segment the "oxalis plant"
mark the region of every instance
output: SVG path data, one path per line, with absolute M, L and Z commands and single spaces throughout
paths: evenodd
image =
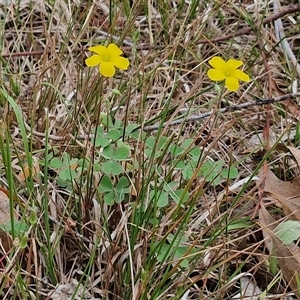
M 223 160 L 209 160 L 206 153 L 196 146 L 193 139 L 186 139 L 182 142 L 163 135 L 146 135 L 138 124 L 124 124 L 117 119 L 113 119 L 109 114 L 105 116 L 102 112 L 99 119 L 100 123 L 93 133 L 95 150 L 94 171 L 98 170 L 101 175 L 97 190 L 103 197 L 104 202 L 108 205 L 113 205 L 117 203 L 125 203 L 135 195 L 130 174 L 138 177 L 143 186 L 142 191 L 147 192 L 141 204 L 133 205 L 134 213 L 132 219 L 133 224 L 147 226 L 147 224 L 157 227 L 164 213 L 164 208 L 174 205 L 183 209 L 190 198 L 190 183 L 195 180 L 199 180 L 211 186 L 218 185 L 221 181 L 236 178 L 238 172 L 235 166 L 227 167 Z M 151 243 L 149 257 L 154 257 L 158 262 L 163 263 L 169 261 L 178 261 L 181 268 L 187 268 L 195 250 L 187 244 L 188 239 L 184 234 L 183 222 L 174 233 L 170 233 L 162 239 L 154 238 Z M 116 67 L 126 70 L 130 64 L 121 55 L 122 53 L 115 45 L 109 44 L 107 48 L 100 46 L 88 48 L 96 53 L 86 60 L 88 66 L 98 66 L 100 74 L 106 77 L 113 77 Z M 231 59 L 227 62 L 218 56 L 208 61 L 214 69 L 208 70 L 208 76 L 214 81 L 225 81 L 226 87 L 231 91 L 237 90 L 239 86 L 238 80 L 249 81 L 249 76 L 237 68 L 243 65 L 241 61 Z M 138 233 L 133 226 L 132 233 L 133 246 L 135 242 L 134 236 Z M 142 162 L 136 159 L 137 151 L 142 158 Z M 147 276 L 142 271 L 141 276 L 146 281 Z M 82 166 L 78 166 L 82 176 Z M 141 215 L 145 221 L 141 223 Z M 139 220 L 134 222 L 137 215 Z M 140 145 L 137 148 L 131 145 Z
M 141 176 L 141 170 L 147 170 L 147 175 L 152 178 L 147 185 L 148 196 L 146 202 L 152 203 L 157 210 L 155 215 L 147 219 L 149 224 L 157 226 L 163 209 L 171 205 L 177 205 L 182 208 L 190 197 L 189 182 L 195 180 L 199 180 L 211 186 L 215 186 L 226 180 L 236 178 L 238 172 L 235 166 L 227 167 L 224 160 L 214 160 L 206 159 L 207 155 L 198 147 L 194 145 L 194 139 L 186 139 L 182 142 L 176 141 L 171 137 L 150 135 L 143 131 L 138 124 L 124 124 L 119 120 L 106 113 L 99 111 L 96 128 L 91 131 L 90 138 L 94 148 L 94 154 L 93 159 L 73 157 L 70 153 L 64 152 L 61 156 L 54 154 L 49 154 L 49 167 L 57 173 L 56 181 L 59 186 L 74 192 L 81 183 L 89 180 L 91 168 L 93 180 L 96 186 L 96 191 L 102 198 L 105 204 L 109 206 L 128 202 L 134 194 L 131 175 L 136 174 Z M 121 56 L 122 52 L 115 44 L 110 44 L 106 47 L 101 45 L 88 48 L 95 54 L 86 59 L 86 64 L 90 67 L 98 66 L 100 74 L 104 77 L 113 77 L 115 73 L 115 67 L 125 70 L 130 66 L 128 60 Z M 151 251 L 157 261 L 161 263 L 171 258 L 180 261 L 180 267 L 187 268 L 190 260 L 183 257 L 188 253 L 192 254 L 195 250 L 186 245 L 188 239 L 179 231 L 175 236 L 170 233 L 164 241 L 152 242 Z M 248 82 L 248 75 L 236 69 L 243 63 L 232 59 L 225 63 L 219 56 L 209 60 L 210 65 L 215 68 L 208 71 L 208 76 L 213 80 L 226 80 L 226 86 L 231 92 L 239 87 L 237 78 Z M 140 144 L 139 152 L 143 154 L 143 166 L 137 161 L 134 154 L 138 151 L 133 145 Z M 140 213 L 147 213 L 147 205 L 143 204 L 136 210 Z M 119 90 L 114 90 L 115 94 L 120 95 Z M 226 68 L 231 71 L 225 72 Z

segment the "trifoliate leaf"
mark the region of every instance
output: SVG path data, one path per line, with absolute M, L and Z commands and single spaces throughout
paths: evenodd
M 104 196 L 104 199 L 105 203 L 109 205 L 113 205 L 114 204 L 114 200 L 115 196 L 114 192 L 110 192 Z
M 108 138 L 103 136 L 100 136 L 95 139 L 95 144 L 94 142 L 95 147 L 100 147 L 104 148 L 108 146 L 111 142 Z
M 66 169 L 61 170 L 59 174 L 59 176 L 62 180 L 66 181 L 68 180 L 72 180 L 76 178 L 77 174 L 74 170 L 69 169 L 65 168 Z
M 98 188 L 99 192 L 103 192 L 101 193 L 113 191 L 113 184 L 110 177 L 106 174 L 102 177 L 102 179 L 101 180 Z
M 128 159 L 128 158 L 130 154 L 130 149 L 126 146 L 120 146 L 122 147 L 118 147 L 115 151 L 114 156 L 113 154 L 113 159 L 118 160 L 124 160 Z
M 51 159 L 50 163 L 50 167 L 52 167 L 54 169 L 58 169 L 64 167 L 65 167 L 64 163 L 62 162 L 60 158 L 54 157 L 56 158 Z
M 110 160 L 103 163 L 101 168 L 104 173 L 107 174 L 118 175 L 122 173 L 123 171 L 122 167 L 118 162 L 111 160 Z
M 107 159 L 112 159 L 114 154 L 114 147 L 110 144 L 108 145 L 103 149 L 102 156 Z
M 120 139 L 120 138 L 122 135 L 121 131 L 116 129 L 113 129 L 109 131 L 106 136 L 108 138 L 116 141 L 116 140 Z

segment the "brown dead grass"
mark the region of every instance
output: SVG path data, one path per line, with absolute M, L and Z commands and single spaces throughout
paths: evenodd
M 109 1 L 55 1 L 55 6 L 43 1 L 22 1 L 18 3 L 0 4 L 1 28 L 4 38 L 2 48 L 1 84 L 16 100 L 21 109 L 32 144 L 34 158 L 42 160 L 45 143 L 45 130 L 48 130 L 50 147 L 62 152 L 77 154 L 84 150 L 87 156 L 94 151 L 86 141 L 96 119 L 97 112 L 105 107 L 104 103 L 94 102 L 98 81 L 97 69 L 90 73 L 83 61 L 89 54 L 87 46 L 110 39 L 109 30 L 117 39 L 131 63 L 129 72 L 120 73 L 112 80 L 105 81 L 105 93 L 109 98 L 112 88 L 119 88 L 123 93 L 111 106 L 125 108 L 117 110 L 116 117 L 124 121 L 150 125 L 157 124 L 167 105 L 169 110 L 165 122 L 187 113 L 193 115 L 216 110 L 215 114 L 201 121 L 190 122 L 183 118 L 182 124 L 164 127 L 164 134 L 181 139 L 194 138 L 195 144 L 205 152 L 207 160 L 224 160 L 227 165 L 237 164 L 239 172 L 236 183 L 252 174 L 265 157 L 267 148 L 262 132 L 269 125 L 275 142 L 268 136 L 270 147 L 285 133 L 290 134 L 289 138 L 281 142 L 298 146 L 293 134 L 296 122 L 287 105 L 283 106 L 284 115 L 274 106 L 253 107 L 242 112 L 217 114 L 219 108 L 278 95 L 278 91 L 270 83 L 270 77 L 284 93 L 292 92 L 292 81 L 299 82 L 299 75 L 287 60 L 284 49 L 280 48 L 275 36 L 274 21 L 262 22 L 273 13 L 273 6 L 263 1 L 201 1 L 196 14 L 190 17 L 191 7 L 182 1 L 158 2 L 150 6 L 145 2 L 134 1 L 131 16 L 127 18 L 121 3 L 114 13 L 113 29 L 109 28 Z M 122 286 L 126 260 L 131 262 L 132 273 L 136 275 L 143 270 L 152 236 L 162 237 L 179 225 L 172 218 L 177 207 L 170 205 L 157 231 L 142 227 L 136 245 L 128 245 L 128 231 L 132 209 L 130 205 L 107 207 L 93 201 L 88 209 L 83 205 L 91 192 L 82 187 L 76 195 L 51 185 L 48 190 L 51 227 L 57 283 L 68 283 L 73 278 L 80 278 L 92 256 L 94 261 L 87 289 L 98 299 L 178 299 L 175 295 L 180 286 L 190 286 L 187 299 L 232 299 L 240 287 L 239 274 L 250 273 L 261 291 L 266 290 L 274 278 L 279 277 L 268 292 L 273 299 L 287 299 L 288 285 L 280 276 L 270 273 L 268 253 L 265 248 L 261 230 L 254 220 L 250 220 L 258 200 L 257 187 L 251 182 L 243 191 L 241 186 L 232 192 L 229 188 L 233 183 L 228 180 L 215 187 L 197 179 L 191 186 L 192 193 L 198 199 L 186 229 L 188 244 L 197 249 L 200 259 L 193 263 L 193 269 L 183 271 L 173 266 L 174 272 L 182 272 L 170 285 L 168 290 L 155 298 L 152 293 L 163 277 L 167 267 L 154 262 L 151 285 L 136 278 L 127 286 Z M 45 277 L 47 256 L 43 247 L 46 235 L 41 214 L 37 229 L 31 230 L 28 245 L 10 265 L 19 264 L 32 295 L 13 294 L 17 282 L 13 282 L 14 276 L 4 268 L 3 272 L 10 278 L 2 299 L 48 299 L 55 284 Z M 251 75 L 251 83 L 242 85 L 236 93 L 221 91 L 219 96 L 206 75 L 209 59 L 215 55 L 243 60 L 246 72 Z M 18 166 L 17 152 L 21 157 L 24 153 L 18 127 L 10 108 L 1 100 L 2 121 L 10 128 L 12 135 L 12 154 Z M 293 52 L 299 60 L 299 5 L 298 12 L 281 16 L 286 36 Z M 282 176 L 292 176 L 293 171 L 284 159 L 287 151 L 279 147 L 267 155 L 268 162 Z M 221 233 L 207 248 L 202 247 L 211 237 L 211 233 L 220 231 L 231 220 L 239 220 L 244 218 L 249 221 L 249 227 Z M 32 194 L 24 193 L 24 182 L 15 182 L 21 198 L 32 198 L 38 203 L 43 198 L 38 188 Z M 235 34 L 246 27 L 252 28 L 248 33 L 229 38 L 225 36 Z M 138 43 L 134 43 L 132 36 L 138 30 L 140 35 Z M 289 1 L 281 1 L 282 10 L 292 5 Z M 86 214 L 89 209 L 89 217 L 78 219 L 76 213 Z M 103 222 L 107 223 L 112 232 L 104 232 Z M 214 42 L 215 38 L 225 37 L 222 41 Z M 1 172 L 5 184 L 4 168 Z M 14 89 L 12 81 L 20 88 Z M 134 153 L 139 158 L 139 148 Z M 99 245 L 93 253 L 95 244 Z

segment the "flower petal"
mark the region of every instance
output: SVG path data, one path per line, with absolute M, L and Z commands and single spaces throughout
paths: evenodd
M 107 50 L 111 56 L 118 56 L 122 55 L 123 51 L 119 48 L 113 43 L 112 43 L 108 45 Z
M 242 81 L 247 82 L 251 81 L 250 80 L 249 76 L 247 74 L 240 70 L 235 70 L 231 73 L 233 74 L 231 75 L 237 78 Z
M 226 68 L 228 71 L 232 71 L 240 67 L 243 63 L 242 61 L 233 59 L 229 59 L 226 63 Z
M 115 57 L 113 57 L 110 62 L 115 66 L 120 69 L 123 70 L 127 70 L 127 69 L 129 65 L 129 60 L 123 57 L 117 56 Z
M 213 68 L 218 69 L 223 69 L 225 65 L 225 61 L 220 57 L 216 56 L 209 60 L 209 63 Z
M 99 55 L 92 55 L 92 56 L 86 59 L 85 62 L 88 67 L 92 67 L 97 66 L 100 62 L 101 64 L 101 59 Z
M 107 49 L 107 48 L 101 45 L 96 45 L 98 46 L 93 46 L 88 48 L 89 50 L 89 51 L 97 53 L 99 56 L 103 56 L 106 55 Z
M 229 91 L 234 91 L 238 90 L 239 86 L 238 79 L 235 77 L 227 77 L 225 81 L 225 85 Z
M 106 77 L 110 77 L 114 76 L 115 72 L 115 68 L 113 64 L 110 62 L 101 62 L 99 69 L 100 74 Z
M 208 70 L 207 74 L 209 78 L 213 81 L 221 81 L 225 79 L 226 77 L 224 73 L 220 70 L 215 69 L 211 69 L 209 70 Z

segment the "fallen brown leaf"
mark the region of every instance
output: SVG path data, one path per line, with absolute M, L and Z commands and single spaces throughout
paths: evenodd
M 266 171 L 260 170 L 258 178 L 262 179 L 265 174 L 264 192 L 269 194 L 270 197 L 275 201 L 278 206 L 282 207 L 283 211 L 286 216 L 290 215 L 291 219 L 300 220 L 300 187 L 295 185 L 290 182 L 283 181 L 277 178 L 272 171 L 268 168 Z M 257 181 L 258 185 L 260 184 L 260 181 Z
M 266 209 L 262 202 L 259 213 L 259 222 L 265 239 L 265 243 L 268 250 L 271 255 L 276 257 L 280 268 L 284 278 L 288 283 L 297 297 L 297 299 L 300 299 L 300 295 L 299 288 L 297 281 L 299 282 L 300 260 L 300 249 L 294 242 L 287 246 L 275 235 L 273 231 L 276 226 L 276 222 Z
M 270 231 L 273 231 L 276 227 L 276 222 L 270 214 L 269 214 L 264 205 L 262 201 L 259 211 L 259 219 L 260 225 L 262 228 L 263 238 L 264 236 L 264 242 L 270 254 L 271 253 L 272 253 L 274 246 L 273 248 L 273 243 L 271 238 L 270 235 Z
M 286 148 L 288 148 L 296 160 L 299 167 L 300 165 L 300 150 L 294 147 L 289 146 Z

